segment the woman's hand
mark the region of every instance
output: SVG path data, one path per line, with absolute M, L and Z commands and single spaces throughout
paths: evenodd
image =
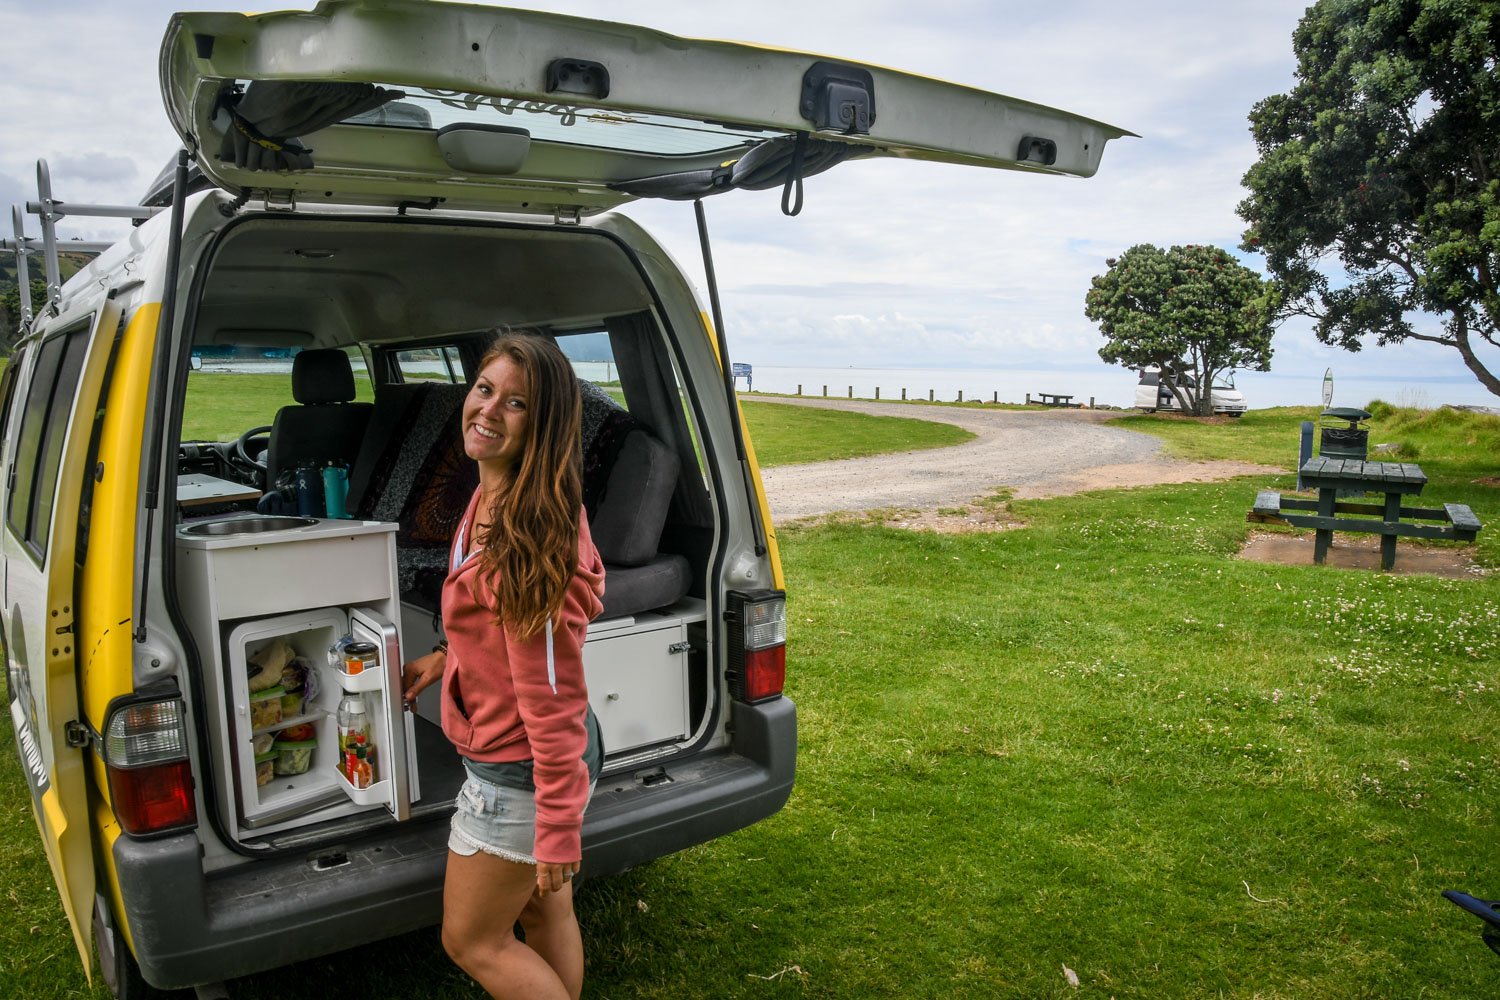
M 537 891 L 540 896 L 545 896 L 552 892 L 560 892 L 565 883 L 570 882 L 580 867 L 580 862 L 558 863 L 540 862 L 536 863 L 537 879 Z
M 446 652 L 439 650 L 405 663 L 403 667 L 403 700 L 408 707 L 415 705 L 418 695 L 424 690 L 441 679 L 447 659 Z

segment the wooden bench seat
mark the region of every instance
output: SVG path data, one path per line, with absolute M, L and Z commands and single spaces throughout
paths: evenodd
M 1462 504 L 1444 504 L 1444 510 L 1453 526 L 1458 537 L 1463 540 L 1473 540 L 1478 531 L 1482 528 L 1482 524 L 1469 506 Z

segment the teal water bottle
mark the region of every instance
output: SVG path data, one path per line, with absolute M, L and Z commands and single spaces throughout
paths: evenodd
M 348 486 L 347 471 L 344 467 L 330 463 L 322 472 L 326 516 L 330 518 L 346 519 L 350 516 L 346 509 L 347 488 Z

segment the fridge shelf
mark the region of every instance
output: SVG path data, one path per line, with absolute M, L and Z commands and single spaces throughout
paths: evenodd
M 307 712 L 294 716 L 286 717 L 275 724 L 256 728 L 252 730 L 252 735 L 260 735 L 276 732 L 296 725 L 308 723 L 317 723 L 327 717 L 329 713 L 319 710 Z
M 347 674 L 340 671 L 333 672 L 342 690 L 351 693 L 361 693 L 383 691 L 385 684 L 385 674 L 383 668 L 375 667 L 354 675 Z
M 347 796 L 357 804 L 366 806 L 384 804 L 389 800 L 390 792 L 390 782 L 388 778 L 377 781 L 365 788 L 356 788 L 341 771 L 334 769 L 340 785 Z

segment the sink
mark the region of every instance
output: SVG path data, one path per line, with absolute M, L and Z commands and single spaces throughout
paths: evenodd
M 215 537 L 299 529 L 318 524 L 317 519 L 309 517 L 266 515 L 256 515 L 220 519 L 195 523 L 182 528 L 181 532 L 185 535 Z

